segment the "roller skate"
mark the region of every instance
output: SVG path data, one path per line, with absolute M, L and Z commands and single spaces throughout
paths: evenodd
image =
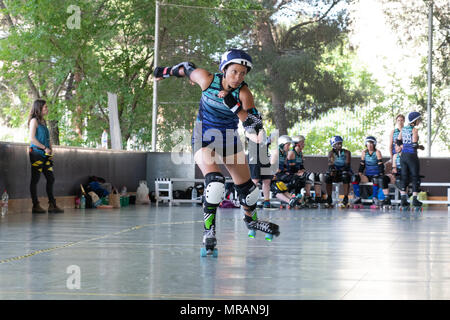
M 402 195 L 401 198 L 401 202 L 399 208 L 400 211 L 408 211 L 410 209 L 409 204 L 407 200 L 407 195 Z
M 385 198 L 381 203 L 381 207 L 383 211 L 388 211 L 393 209 L 393 206 L 389 197 L 389 196 Z
M 318 208 L 321 208 L 324 201 L 323 200 L 321 197 L 315 197 L 315 200 L 314 200 L 317 205 Z
M 304 201 L 304 206 L 311 209 L 315 209 L 319 207 L 318 206 L 315 202 L 311 196 L 305 196 Z
M 348 196 L 344 196 L 343 200 L 338 204 L 340 205 L 338 205 L 340 209 L 350 208 L 348 207 L 350 207 L 348 201 Z
M 423 210 L 423 206 L 422 208 L 423 203 L 418 200 L 417 197 L 418 196 L 413 196 L 412 204 L 411 208 L 411 212 L 412 211 L 422 212 Z
M 324 205 L 325 208 L 332 208 L 334 207 L 333 202 L 331 196 L 328 196 Z
M 200 253 L 201 253 L 201 257 L 211 256 L 216 257 L 218 256 L 218 249 L 215 248 L 217 241 L 215 235 L 215 229 L 213 225 L 209 230 L 205 230 L 204 232 L 203 239 L 203 243 L 204 247 L 202 247 Z
M 373 199 L 372 197 L 372 204 L 370 206 L 371 209 L 378 209 L 380 206 L 380 200 L 378 198 L 374 197 Z
M 354 199 L 352 204 L 352 208 L 357 209 L 363 209 L 364 207 L 364 205 L 362 203 L 362 199 L 359 197 L 358 197 Z
M 244 217 L 244 221 L 246 225 L 249 230 L 248 235 L 249 238 L 255 238 L 257 229 L 258 230 L 266 233 L 265 238 L 268 241 L 272 241 L 274 235 L 279 236 L 280 235 L 279 226 L 273 223 L 265 221 L 258 220 L 256 211 L 254 211 L 251 217 L 245 214 Z

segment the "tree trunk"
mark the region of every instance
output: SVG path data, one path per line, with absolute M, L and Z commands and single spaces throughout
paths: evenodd
M 56 120 L 49 120 L 48 122 L 49 126 L 50 140 L 53 146 L 54 145 L 58 145 L 60 144 L 59 135 L 58 121 Z
M 287 122 L 285 108 L 285 102 L 286 102 L 282 95 L 277 92 L 274 89 L 271 93 L 271 99 L 272 103 L 274 120 L 276 128 L 279 130 L 279 135 L 287 135 Z
M 268 17 L 264 16 L 257 22 L 255 31 L 261 58 L 261 60 L 264 66 L 266 77 L 270 81 L 265 84 L 267 89 L 266 91 L 271 100 L 273 112 L 273 120 L 277 129 L 279 130 L 280 135 L 287 134 L 287 124 L 285 106 L 286 101 L 283 94 L 276 89 L 276 85 L 279 81 L 278 77 L 277 70 L 273 70 L 271 63 L 279 56 L 275 42 L 273 37 L 272 26 Z M 262 51 L 265 54 L 261 55 Z

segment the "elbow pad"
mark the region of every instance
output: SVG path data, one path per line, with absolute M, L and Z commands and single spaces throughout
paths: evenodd
M 378 167 L 381 175 L 382 173 L 384 176 L 384 165 L 382 161 L 381 160 L 377 163 L 378 165 Z
M 363 173 L 365 169 L 365 161 L 360 161 L 360 164 L 358 172 Z
M 176 76 L 177 77 L 182 77 L 179 72 L 180 68 L 183 67 L 185 75 L 189 78 L 191 73 L 196 69 L 196 65 L 190 62 L 182 62 L 172 67 L 172 75 Z

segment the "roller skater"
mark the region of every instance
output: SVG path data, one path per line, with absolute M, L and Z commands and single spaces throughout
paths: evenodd
M 306 171 L 304 166 L 303 149 L 305 145 L 305 137 L 301 135 L 292 137 L 293 148 L 289 152 L 287 157 L 287 161 L 290 173 L 294 176 L 300 177 L 295 180 L 295 184 L 294 189 L 297 196 L 301 195 L 301 190 L 303 187 L 305 191 L 305 195 L 303 199 L 303 206 L 310 208 L 316 208 L 319 206 L 317 204 L 311 196 L 311 187 L 313 183 L 314 186 L 316 197 L 321 197 L 321 184 L 319 175 L 311 172 Z
M 391 162 L 389 161 L 385 163 L 385 172 L 391 172 L 386 174 L 389 179 L 391 184 L 395 185 L 396 188 L 400 190 L 400 175 L 401 165 L 400 161 L 402 146 L 402 142 L 397 140 L 395 144 L 395 152 L 393 156 L 393 161 Z M 389 197 L 389 193 L 385 198 L 382 203 L 382 207 L 385 212 L 389 210 L 394 209 L 394 205 L 392 204 L 390 196 Z
M 384 166 L 380 150 L 376 149 L 377 139 L 372 136 L 368 136 L 365 140 L 366 149 L 362 151 L 359 169 L 357 174 L 353 175 L 352 180 L 352 184 L 355 196 L 355 200 L 353 204 L 354 208 L 362 208 L 362 203 L 360 195 L 360 182 L 366 183 L 370 181 L 373 182 L 373 192 L 371 209 L 376 209 L 380 208 L 382 201 L 389 197 L 388 193 L 389 177 L 385 176 L 384 171 Z
M 264 200 L 260 207 L 267 209 L 271 209 L 270 198 L 270 188 L 272 177 L 272 172 L 269 154 L 268 151 L 269 139 L 261 135 L 257 136 L 254 134 L 246 133 L 246 136 L 248 148 L 248 158 L 250 173 L 252 180 L 257 186 L 259 182 L 261 183 Z
M 351 152 L 348 150 L 342 148 L 343 139 L 339 136 L 335 136 L 330 139 L 330 144 L 332 147 L 328 155 L 328 169 L 325 175 L 326 189 L 327 193 L 327 197 L 325 205 L 326 208 L 330 208 L 333 207 L 332 194 L 332 182 L 342 182 L 344 187 L 344 200 L 339 204 L 343 207 L 347 207 L 348 203 L 349 185 L 351 180 L 352 172 L 350 163 L 351 159 Z
M 423 146 L 418 144 L 419 139 L 417 126 L 421 123 L 421 113 L 412 110 L 406 117 L 407 126 L 403 127 L 399 134 L 398 139 L 403 144 L 401 157 L 400 161 L 401 165 L 401 206 L 405 209 L 407 204 L 409 205 L 407 201 L 407 195 L 406 190 L 410 180 L 412 185 L 413 198 L 411 210 L 420 211 L 422 210 L 422 203 L 417 198 L 420 187 L 420 165 L 417 153 L 417 149 L 425 150 Z
M 390 156 L 390 162 L 393 163 L 393 158 L 396 153 L 396 147 L 395 149 L 396 141 L 400 132 L 404 126 L 405 120 L 405 116 L 402 114 L 398 114 L 395 119 L 395 127 L 390 133 L 388 146 L 391 146 L 389 150 Z
M 288 135 L 283 135 L 278 138 L 278 149 L 271 155 L 271 165 L 275 167 L 278 162 L 278 167 L 277 171 L 273 177 L 271 184 L 271 190 L 277 199 L 281 200 L 281 204 L 280 208 L 286 208 L 291 209 L 300 208 L 300 201 L 291 190 L 296 188 L 298 177 L 291 173 L 289 169 L 287 157 L 292 140 Z
M 215 217 L 218 205 L 224 199 L 225 187 L 225 179 L 220 170 L 219 163 L 223 163 L 233 179 L 240 203 L 244 211 L 244 221 L 248 222 L 255 221 L 254 213 L 259 195 L 259 190 L 251 179 L 248 163 L 240 140 L 237 131 L 239 120 L 241 120 L 245 131 L 256 136 L 263 133 L 262 118 L 254 105 L 253 95 L 244 81 L 245 76 L 250 72 L 253 66 L 251 57 L 244 50 L 232 49 L 222 55 L 219 67 L 220 73 L 211 74 L 207 70 L 196 67 L 192 62 L 182 62 L 171 67 L 155 67 L 154 76 L 158 81 L 171 77 L 186 77 L 192 82 L 199 85 L 202 91 L 198 115 L 194 127 L 192 142 L 195 161 L 205 177 L 205 192 L 203 206 L 204 220 L 203 247 L 200 252 L 202 256 L 212 252 L 213 257 L 218 255 L 213 252 L 217 243 L 215 231 Z

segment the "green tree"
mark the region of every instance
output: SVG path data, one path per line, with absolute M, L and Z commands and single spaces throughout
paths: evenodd
M 388 20 L 393 29 L 397 31 L 399 43 L 406 47 L 416 49 L 420 47 L 427 48 L 428 42 L 428 8 L 431 2 L 433 6 L 433 63 L 432 68 L 433 72 L 432 117 L 432 146 L 437 142 L 450 152 L 450 144 L 449 140 L 450 132 L 448 125 L 450 118 L 450 78 L 449 74 L 450 48 L 450 3 L 445 0 L 382 0 Z M 406 95 L 410 109 L 418 109 L 424 116 L 424 127 L 427 122 L 427 100 L 428 96 L 427 83 L 427 56 L 423 56 L 421 67 L 412 78 L 410 84 L 412 93 Z M 404 91 L 404 87 L 398 90 Z

